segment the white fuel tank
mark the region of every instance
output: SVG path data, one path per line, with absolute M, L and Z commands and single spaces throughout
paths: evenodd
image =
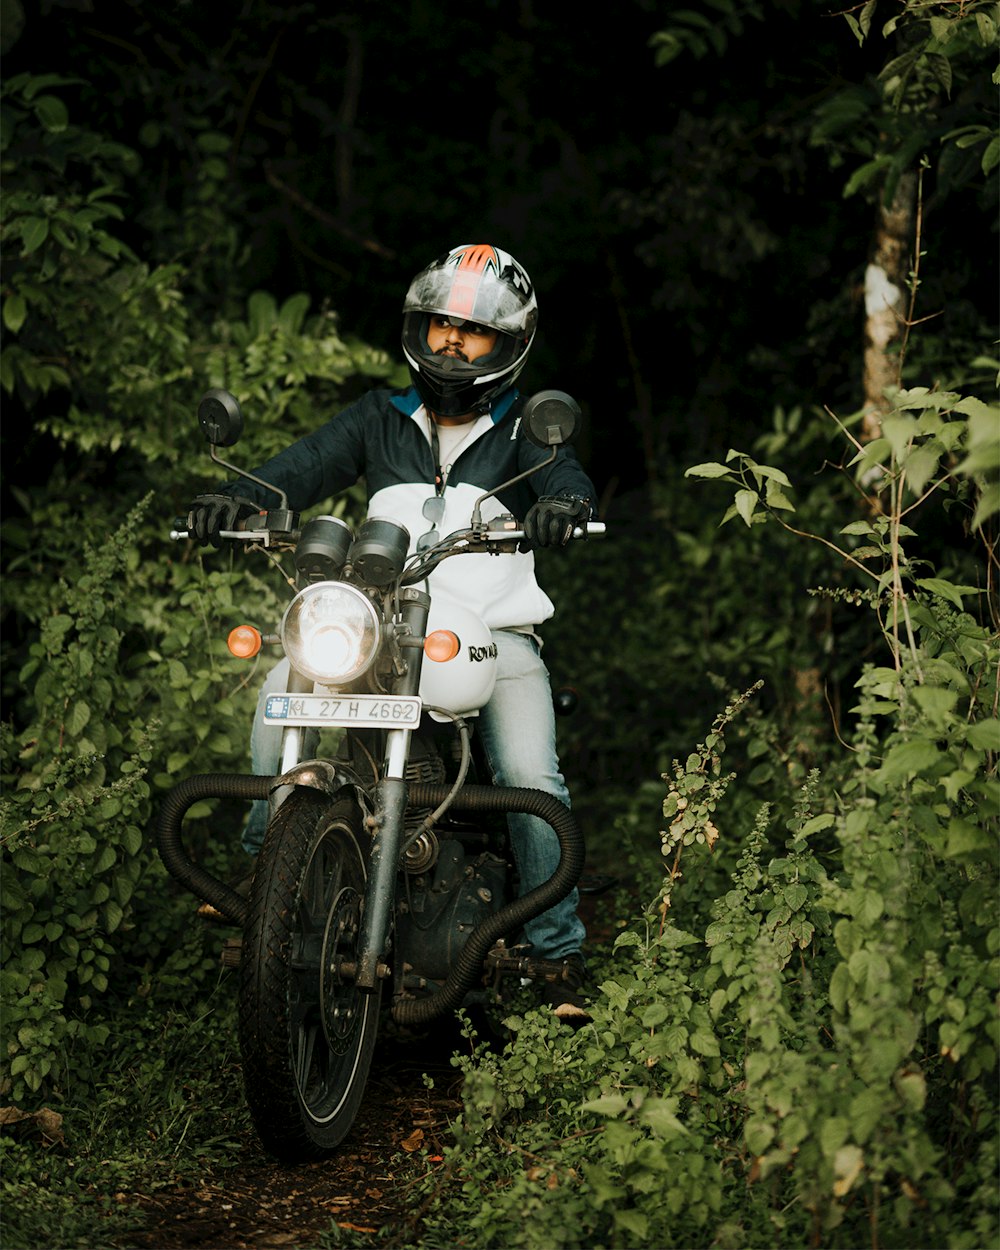
M 479 616 L 468 609 L 453 605 L 436 606 L 432 601 L 428 622 L 419 694 L 430 715 L 437 721 L 449 719 L 432 711 L 434 707 L 465 716 L 476 713 L 490 700 L 496 680 L 497 648 L 489 629 Z M 453 636 L 455 641 L 449 646 L 447 639 L 436 637 L 440 630 Z

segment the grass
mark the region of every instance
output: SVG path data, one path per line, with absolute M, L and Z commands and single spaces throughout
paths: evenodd
M 106 1074 L 85 1101 L 73 1102 L 74 1090 L 67 1089 L 65 1101 L 53 1107 L 63 1118 L 58 1130 L 0 1139 L 1 1175 L 0 1240 L 5 1250 L 92 1250 L 121 1243 L 146 1222 L 136 1197 L 201 1176 L 207 1168 L 231 1163 L 243 1149 L 248 1120 L 241 1094 L 236 1042 L 234 982 L 223 977 L 193 1008 L 163 1007 L 151 999 L 122 1003 L 111 1018 L 112 1032 L 106 1047 Z M 73 1054 L 66 1055 L 66 1071 L 73 1072 Z

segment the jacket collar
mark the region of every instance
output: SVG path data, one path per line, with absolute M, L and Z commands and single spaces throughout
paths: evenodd
M 393 406 L 404 415 L 413 416 L 423 404 L 415 388 L 411 387 L 392 396 L 390 401 Z M 519 395 L 519 391 L 514 387 L 509 387 L 493 404 L 490 410 L 489 415 L 494 425 L 499 424 L 509 412 Z

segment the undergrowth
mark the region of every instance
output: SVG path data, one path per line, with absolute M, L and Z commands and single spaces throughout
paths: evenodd
M 238 1096 L 240 1080 L 235 1038 L 235 1005 L 229 982 L 223 978 L 213 990 L 187 1006 L 148 1002 L 124 1004 L 110 1017 L 107 1041 L 102 1048 L 103 1074 L 92 1096 L 62 1104 L 58 1113 L 49 1107 L 7 1126 L 7 1135 L 0 1137 L 0 1238 L 5 1250 L 92 1250 L 97 1246 L 128 1245 L 129 1234 L 142 1230 L 145 1220 L 137 1199 L 161 1188 L 193 1182 L 214 1166 L 231 1166 L 245 1144 L 249 1120 Z
M 873 648 L 856 675 L 850 726 L 803 771 L 773 734 L 752 738 L 771 793 L 749 820 L 747 804 L 727 801 L 736 773 L 722 770 L 728 736 L 754 689 L 731 701 L 696 750 L 663 772 L 662 880 L 598 964 L 592 1023 L 571 1035 L 538 1011 L 508 1019 L 511 1039 L 500 1053 L 482 1042 L 456 1061 L 464 1076 L 463 1109 L 442 1160 L 423 1159 L 420 1245 L 495 1247 L 774 1247 L 983 1249 L 1000 1241 L 998 1174 L 997 874 L 1000 638 L 995 597 L 996 550 L 987 530 L 1000 456 L 964 461 L 985 495 L 955 475 L 956 450 L 974 445 L 993 412 L 952 395 L 900 391 L 879 443 L 858 448 L 859 473 L 876 483 L 868 520 L 845 525 L 840 545 L 820 537 L 863 582 L 815 592 L 870 607 L 883 663 Z M 971 520 L 970 531 L 987 553 L 985 580 L 963 584 L 915 556 L 913 517 L 938 467 L 944 474 L 935 484 Z M 751 527 L 773 521 L 798 538 L 818 537 L 789 525 L 792 484 L 784 473 L 731 450 L 726 461 L 690 471 L 735 486 L 736 501 L 727 514 Z M 619 827 L 634 838 L 644 833 L 638 802 Z
M 593 1023 L 572 1035 L 539 1011 L 508 1019 L 511 1038 L 501 1052 L 482 1041 L 454 1060 L 464 1075 L 463 1110 L 441 1162 L 426 1160 L 420 1185 L 426 1206 L 420 1244 L 489 1247 L 772 1247 L 939 1246 L 967 1250 L 995 1244 L 1000 1227 L 996 1188 L 996 929 L 982 867 L 940 854 L 931 830 L 914 827 L 913 785 L 876 798 L 883 766 L 868 765 L 853 801 L 826 794 L 818 771 L 810 774 L 776 852 L 771 813 L 765 805 L 746 834 L 726 891 L 707 904 L 687 897 L 687 882 L 721 836 L 712 818 L 727 777 L 720 771 L 725 729 L 736 700 L 693 754 L 668 774 L 661 845 L 668 864 L 660 891 L 597 962 Z M 874 727 L 863 719 L 859 740 Z

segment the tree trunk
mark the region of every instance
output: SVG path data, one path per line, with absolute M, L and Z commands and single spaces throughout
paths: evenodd
M 890 408 L 885 396 L 886 388 L 900 383 L 898 354 L 890 350 L 906 326 L 904 304 L 907 280 L 910 270 L 909 255 L 912 242 L 917 183 L 916 174 L 911 172 L 900 176 L 891 205 L 879 205 L 873 253 L 865 273 L 865 306 L 864 399 L 861 437 L 864 442 L 880 436 L 882 417 Z

